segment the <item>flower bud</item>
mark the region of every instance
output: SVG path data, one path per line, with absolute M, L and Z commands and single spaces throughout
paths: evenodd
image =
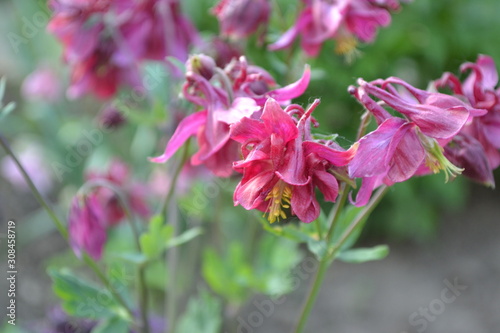
M 210 57 L 203 54 L 199 54 L 191 56 L 188 60 L 186 66 L 188 72 L 193 72 L 200 75 L 206 79 L 210 80 L 214 74 L 215 69 L 216 65 L 214 60 Z

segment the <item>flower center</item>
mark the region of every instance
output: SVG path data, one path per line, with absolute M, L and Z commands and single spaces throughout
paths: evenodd
M 284 213 L 283 208 L 290 208 L 291 199 L 292 195 L 292 191 L 290 186 L 281 180 L 279 180 L 272 189 L 266 197 L 265 200 L 270 202 L 267 210 L 269 223 L 273 223 L 281 219 L 285 219 L 287 217 L 285 211 Z

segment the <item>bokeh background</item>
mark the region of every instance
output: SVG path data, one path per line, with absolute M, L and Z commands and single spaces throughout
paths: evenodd
M 500 331 L 500 244 L 497 239 L 500 232 L 500 190 L 487 189 L 461 178 L 445 184 L 443 174 L 397 184 L 373 214 L 360 240 L 361 245 L 389 244 L 392 253 L 382 261 L 359 265 L 333 264 L 307 326 L 311 332 L 409 332 L 492 333 Z M 65 159 L 85 133 L 98 127 L 102 102 L 89 97 L 78 100 L 67 100 L 62 92 L 58 103 L 29 102 L 21 93 L 22 81 L 35 69 L 43 65 L 55 71 L 62 89 L 68 85 L 68 71 L 61 59 L 61 46 L 44 30 L 49 14 L 44 1 L 0 0 L 0 75 L 7 78 L 6 101 L 16 101 L 17 109 L 0 123 L 0 130 L 20 155 L 24 154 L 31 170 L 40 175 L 40 183 L 62 217 L 66 216 L 70 198 L 82 183 L 85 170 L 102 167 L 113 156 L 121 158 L 131 165 L 137 178 L 148 183 L 152 173 L 166 171 L 147 162 L 145 158 L 157 154 L 166 136 L 147 121 L 134 120 L 117 130 L 108 132 L 84 159 L 61 177 L 55 172 L 54 163 Z M 333 44 L 326 43 L 318 59 L 307 59 L 313 70 L 313 80 L 307 92 L 298 102 L 304 104 L 319 96 L 322 102 L 316 115 L 321 124 L 319 131 L 340 133 L 339 141 L 347 146 L 352 142 L 362 109 L 347 92 L 347 87 L 359 77 L 369 80 L 396 75 L 422 89 L 447 70 L 458 75 L 460 63 L 475 60 L 478 54 L 490 55 L 500 66 L 499 20 L 500 2 L 495 0 L 414 0 L 393 16 L 392 26 L 380 30 L 374 44 L 360 46 L 361 55 L 351 63 L 333 52 Z M 71 264 L 73 257 L 45 214 L 28 191 L 14 180 L 2 151 L 0 155 L 0 225 L 3 233 L 7 219 L 16 219 L 18 234 L 18 322 L 28 325 L 44 318 L 57 301 L 51 292 L 46 269 L 49 265 L 61 266 Z M 220 230 L 211 232 L 204 238 L 215 238 L 221 252 L 231 251 L 223 244 L 231 240 L 246 240 L 248 214 L 240 207 L 232 208 L 231 193 L 234 183 L 222 185 L 221 198 L 215 205 L 208 204 L 196 215 L 201 220 L 222 219 Z M 286 332 L 291 329 L 307 289 L 310 274 L 298 274 L 300 283 L 259 327 L 252 328 L 252 332 Z M 252 62 L 267 69 L 283 84 L 296 79 L 303 58 L 299 57 L 287 67 L 284 61 L 286 54 L 265 52 L 249 41 L 247 55 Z M 417 312 L 417 318 L 425 318 L 419 311 L 440 299 L 447 282 L 456 280 L 468 288 L 424 325 L 410 325 L 411 316 Z M 215 1 L 203 0 L 182 0 L 185 12 L 205 34 L 217 34 L 217 20 L 208 13 Z M 247 322 L 258 308 L 255 304 L 267 300 L 266 296 L 258 294 L 236 309 L 226 309 L 225 332 L 236 332 L 240 319 Z M 275 38 L 294 18 L 296 7 L 284 0 L 278 2 L 283 12 L 272 25 L 269 38 Z M 191 277 L 182 288 L 186 295 L 193 293 L 201 282 L 195 277 L 202 262 L 191 256 L 191 268 L 179 273 Z M 162 97 L 177 93 L 169 85 L 159 87 L 157 94 Z M 5 278 L 1 278 L 0 308 L 5 308 Z M 1 277 L 5 272 L 5 249 L 2 241 Z M 193 189 L 203 189 L 203 183 L 193 183 Z M 24 36 L 19 42 L 13 42 L 12 35 Z M 258 225 L 251 228 L 256 235 L 261 232 Z M 167 113 L 157 119 L 163 121 L 172 115 Z M 166 273 L 151 274 L 160 280 Z M 500 175 L 497 169 L 496 178 L 498 184 Z M 185 252 L 195 251 L 189 246 Z M 187 295 L 180 302 L 187 303 Z

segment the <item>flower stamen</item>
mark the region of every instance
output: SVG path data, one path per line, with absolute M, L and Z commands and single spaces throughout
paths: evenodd
M 290 208 L 292 192 L 291 187 L 283 181 L 279 180 L 268 194 L 265 199 L 266 201 L 270 201 L 267 211 L 269 223 L 273 223 L 282 219 L 286 219 L 286 214 L 283 209 L 283 208 L 287 209 Z

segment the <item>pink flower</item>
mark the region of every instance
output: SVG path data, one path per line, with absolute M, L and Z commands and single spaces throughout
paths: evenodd
M 33 182 L 39 191 L 44 194 L 49 194 L 54 185 L 54 178 L 46 161 L 46 156 L 42 147 L 33 142 L 27 142 L 26 146 L 22 145 L 17 150 L 19 151 L 18 158 Z M 1 160 L 0 167 L 0 172 L 5 179 L 18 189 L 21 190 L 30 191 L 29 187 L 17 166 L 10 156 L 6 156 Z
M 461 72 L 472 70 L 463 83 L 454 75 L 450 73 L 446 73 L 438 80 L 434 82 L 435 87 L 439 88 L 446 87 L 451 88 L 454 94 L 467 100 L 474 107 L 488 110 L 486 114 L 474 117 L 470 123 L 462 129 L 462 133 L 475 139 L 482 145 L 492 171 L 500 165 L 500 88 L 495 88 L 498 84 L 498 74 L 493 60 L 490 56 L 480 55 L 475 63 L 466 63 L 461 66 Z
M 456 134 L 449 143 L 444 146 L 444 154 L 451 162 L 459 167 L 465 170 L 461 173 L 465 176 L 480 183 L 493 188 L 495 187 L 495 182 L 493 173 L 483 146 L 480 142 L 473 137 L 464 133 Z
M 150 215 L 150 211 L 146 201 L 146 186 L 130 181 L 130 174 L 128 166 L 123 162 L 115 159 L 110 165 L 108 171 L 103 173 L 97 172 L 89 172 L 86 176 L 86 180 L 103 180 L 107 181 L 124 193 L 126 201 L 132 211 L 140 216 L 145 218 Z M 125 212 L 123 207 L 115 192 L 106 187 L 102 186 L 94 190 L 95 195 L 104 211 L 106 226 L 113 226 L 120 222 L 125 216 Z
M 77 257 L 81 258 L 82 254 L 82 250 L 88 253 L 94 260 L 99 260 L 102 256 L 103 248 L 107 238 L 106 231 L 105 216 L 102 205 L 96 195 L 91 195 L 83 198 L 74 197 L 72 201 L 68 219 L 68 227 L 70 242 L 72 248 Z
M 235 190 L 234 197 L 235 205 L 241 204 L 246 210 L 255 209 L 268 213 L 268 218 L 271 223 L 286 218 L 288 210 L 302 221 L 308 223 L 314 220 L 319 216 L 320 210 L 314 191 L 316 187 L 323 193 L 326 201 L 335 201 L 338 193 L 338 183 L 335 177 L 328 171 L 330 167 L 347 165 L 355 152 L 355 148 L 346 151 L 335 149 L 323 144 L 314 141 L 310 133 L 311 113 L 319 103 L 317 99 L 306 111 L 293 104 L 284 111 L 276 100 L 269 98 L 265 104 L 260 119 L 243 118 L 231 127 L 231 138 L 241 144 L 243 159 L 234 163 L 234 169 L 243 174 L 242 179 Z M 291 115 L 299 113 L 300 118 L 298 121 Z
M 160 1 L 156 0 L 135 1 L 131 0 L 101 0 L 97 1 L 53 0 L 49 2 L 54 10 L 54 16 L 49 23 L 48 30 L 60 39 L 64 47 L 64 58 L 72 68 L 71 83 L 68 93 L 70 98 L 77 98 L 91 91 L 101 98 L 111 98 L 121 86 L 143 87 L 137 65 L 144 60 L 163 60 L 168 56 L 173 56 L 183 61 L 187 58 L 189 46 L 198 41 L 195 29 L 180 12 L 179 2 L 175 0 Z
M 196 134 L 199 150 L 191 159 L 193 165 L 204 165 L 216 175 L 222 177 L 229 177 L 232 173 L 232 163 L 238 159 L 238 144 L 230 139 L 230 126 L 244 117 L 249 117 L 260 111 L 267 97 L 274 97 L 285 105 L 290 100 L 301 95 L 307 87 L 310 77 L 310 71 L 307 66 L 301 79 L 286 87 L 270 90 L 277 85 L 270 74 L 258 67 L 248 65 L 243 57 L 230 63 L 225 69 L 215 68 L 213 62 L 208 61 L 205 56 L 193 56 L 187 64 L 190 71 L 186 73 L 186 82 L 183 88 L 184 97 L 193 104 L 200 106 L 202 110 L 194 113 L 182 120 L 168 143 L 163 155 L 152 159 L 153 162 L 162 163 L 167 161 L 184 143 L 190 137 Z
M 355 49 L 358 39 L 364 42 L 373 42 L 378 28 L 390 25 L 391 17 L 388 9 L 399 9 L 399 3 L 395 0 L 382 1 L 370 0 L 304 0 L 305 6 L 294 25 L 277 41 L 270 46 L 271 51 L 290 47 L 296 38 L 301 34 L 301 46 L 307 55 L 313 57 L 317 56 L 323 43 L 329 39 L 335 39 L 337 43 L 336 51 L 342 54 L 350 52 Z
M 234 38 L 245 38 L 252 34 L 261 26 L 267 27 L 271 9 L 271 6 L 268 0 L 221 0 L 213 9 L 212 11 L 219 21 L 221 32 L 223 36 L 228 36 Z
M 22 87 L 22 92 L 25 98 L 34 101 L 45 101 L 51 103 L 55 102 L 61 95 L 61 86 L 59 82 L 60 80 L 55 72 L 49 68 L 39 67 L 25 78 Z
M 376 80 L 369 83 L 359 79 L 357 88 L 351 86 L 349 90 L 374 116 L 379 126 L 376 130 L 368 134 L 359 140 L 358 151 L 348 167 L 350 178 L 363 178 L 363 184 L 358 194 L 356 205 L 364 205 L 368 200 L 373 189 L 382 183 L 391 184 L 404 181 L 416 174 L 420 167 L 424 165 L 434 172 L 444 169 L 447 178 L 459 174 L 461 170 L 448 161 L 444 155 L 440 142 L 447 142 L 461 130 L 471 116 L 484 114 L 484 110 L 476 109 L 454 97 L 438 93 L 433 93 L 417 89 L 398 78 L 389 78 L 385 80 Z M 390 107 L 401 114 L 402 118 L 393 116 L 383 108 L 380 102 Z M 406 94 L 400 93 L 394 88 L 393 83 L 406 89 Z M 371 96 L 380 100 L 378 104 Z

